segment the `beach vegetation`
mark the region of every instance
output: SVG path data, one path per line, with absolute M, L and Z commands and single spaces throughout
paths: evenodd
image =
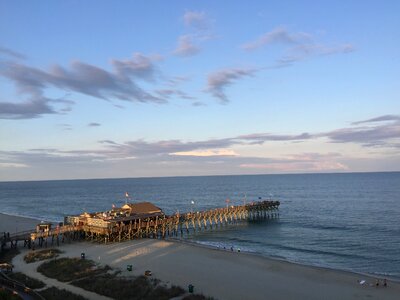
M 78 258 L 61 258 L 48 261 L 43 263 L 38 267 L 37 271 L 48 277 L 56 279 L 63 282 L 68 282 L 73 280 L 80 279 L 86 277 L 92 277 L 97 275 L 106 273 L 107 271 L 111 269 L 109 266 L 101 267 L 97 267 L 95 263 L 91 260 L 82 259 Z
M 181 300 L 216 300 L 213 297 L 205 296 L 202 294 L 191 294 L 186 296 Z
M 22 299 L 19 295 L 15 294 L 11 291 L 7 289 L 0 287 L 0 300 L 22 300 Z
M 72 284 L 90 291 L 116 299 L 124 299 L 137 300 L 141 299 L 146 300 L 165 300 L 170 299 L 184 294 L 185 291 L 180 287 L 176 286 L 170 286 L 162 285 L 158 279 L 150 279 L 145 276 L 140 276 L 132 278 L 119 277 L 114 274 L 103 274 L 103 275 L 90 278 L 86 278 L 72 282 Z
M 58 249 L 57 249 L 51 248 L 53 249 L 47 249 L 36 251 L 32 251 L 25 255 L 24 257 L 24 261 L 27 263 L 32 263 L 38 261 L 40 261 L 52 258 L 57 257 L 63 252 Z
M 77 295 L 70 292 L 64 289 L 59 289 L 55 287 L 51 287 L 40 292 L 41 293 L 39 294 L 47 300 L 57 300 L 61 299 L 66 300 L 87 300 L 83 296 Z
M 14 273 L 9 273 L 8 276 L 11 279 L 23 284 L 27 287 L 31 289 L 37 289 L 45 287 L 45 283 L 39 280 L 28 276 L 22 273 L 18 272 Z
M 13 258 L 20 253 L 18 249 L 14 248 L 6 248 L 1 251 L 0 252 L 0 263 L 11 263 Z

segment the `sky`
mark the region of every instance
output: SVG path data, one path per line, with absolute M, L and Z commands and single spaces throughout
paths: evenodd
M 0 0 L 0 181 L 214 175 L 350 172 L 400 171 L 400 33 L 400 1 L 247 1 L 129 1 L 10 1 Z

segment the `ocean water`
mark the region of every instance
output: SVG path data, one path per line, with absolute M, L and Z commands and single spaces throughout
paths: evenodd
M 235 248 L 261 255 L 278 258 L 303 264 L 384 276 L 400 280 L 400 172 L 387 173 L 315 174 L 277 175 L 221 176 L 86 180 L 19 182 L 0 182 L 0 212 L 52 221 L 62 221 L 65 215 L 78 214 L 84 211 L 99 211 L 111 209 L 112 204 L 121 205 L 125 202 L 125 191 L 129 192 L 133 201 L 151 201 L 161 208 L 168 214 L 180 211 L 200 210 L 225 206 L 227 197 L 234 204 L 272 198 L 281 202 L 279 217 L 260 222 L 243 222 L 234 226 L 223 227 L 216 230 L 199 232 L 183 237 L 193 242 L 218 247 Z

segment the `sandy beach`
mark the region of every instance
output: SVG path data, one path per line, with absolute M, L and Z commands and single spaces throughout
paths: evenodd
M 107 245 L 83 242 L 77 242 L 60 246 L 64 253 L 60 256 L 78 257 L 85 251 L 86 257 L 103 265 L 107 264 L 114 268 L 121 269 L 123 275 L 138 275 L 143 274 L 145 270 L 151 270 L 154 277 L 168 283 L 179 285 L 185 288 L 190 284 L 194 285 L 196 293 L 201 293 L 220 299 L 399 299 L 400 291 L 400 283 L 389 281 L 387 287 L 374 287 L 375 278 L 352 273 L 321 268 L 305 266 L 266 258 L 241 252 L 232 252 L 228 250 L 213 249 L 191 245 L 177 241 L 163 240 L 142 239 L 128 242 L 111 244 Z M 15 270 L 25 272 L 34 277 L 41 277 L 35 272 L 38 263 L 27 265 L 23 262 L 22 258 L 27 249 L 14 259 Z M 7 220 L 9 216 L 0 214 L 0 231 L 12 230 L 8 225 Z M 29 221 L 34 226 L 37 220 L 22 220 L 18 223 L 28 225 Z M 128 264 L 133 264 L 133 271 L 129 272 L 125 269 Z M 358 280 L 367 280 L 363 285 L 358 284 Z
M 29 230 L 33 230 L 37 224 L 41 222 L 40 220 L 35 219 L 31 218 L 14 216 L 2 213 L 0 213 L 0 233 L 7 232 L 11 233 L 9 234 L 14 234 L 15 232 L 19 232 Z

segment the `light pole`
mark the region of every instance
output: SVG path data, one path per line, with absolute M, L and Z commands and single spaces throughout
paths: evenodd
M 194 209 L 194 205 L 195 203 L 192 199 L 191 204 L 191 211 L 193 214 Z

